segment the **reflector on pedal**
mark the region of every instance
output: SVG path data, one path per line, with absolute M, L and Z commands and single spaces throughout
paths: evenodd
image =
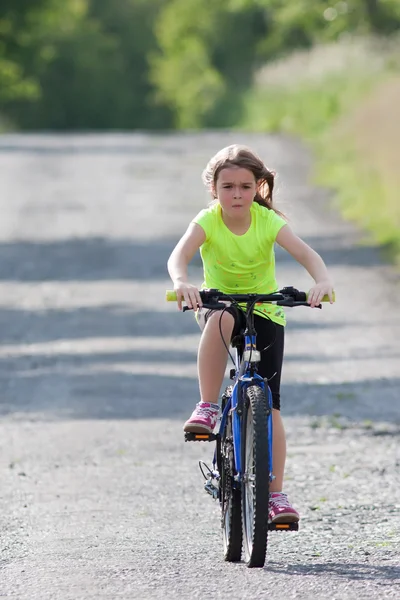
M 298 531 L 298 522 L 291 522 L 287 523 L 269 523 L 268 527 L 269 531 Z
M 205 434 L 190 432 L 185 432 L 185 441 L 207 441 L 209 442 L 214 441 L 218 438 L 218 434 L 210 433 L 203 433 Z

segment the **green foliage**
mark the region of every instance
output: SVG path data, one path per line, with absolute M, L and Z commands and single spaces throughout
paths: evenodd
M 0 59 L 0 106 L 9 103 L 14 100 L 19 98 L 36 99 L 39 95 L 39 87 L 36 80 L 25 76 L 22 67 L 18 64 L 12 61 L 4 59 Z
M 392 33 L 400 28 L 400 3 L 396 0 L 354 0 L 331 2 L 323 0 L 194 0 L 170 0 L 160 13 L 157 21 L 156 34 L 161 51 L 152 59 L 152 79 L 158 89 L 158 98 L 175 112 L 175 120 L 178 127 L 197 127 L 215 125 L 233 125 L 240 117 L 242 94 L 248 87 L 255 69 L 262 63 L 287 54 L 297 48 L 307 48 L 318 42 L 336 40 L 346 35 L 372 32 L 384 34 Z M 335 111 L 334 100 L 329 99 L 322 113 Z
M 40 103 L 43 92 L 40 81 L 41 74 L 53 57 L 54 53 L 54 40 L 65 31 L 72 30 L 84 16 L 85 10 L 85 0 L 72 0 L 62 3 L 57 0 L 38 0 L 34 3 L 28 0 L 19 0 L 17 8 L 12 0 L 3 0 L 0 9 L 0 108 L 7 117 L 15 117 L 16 122 L 20 121 L 18 111 L 14 110 L 22 100 L 29 104 Z
M 168 110 L 162 108 L 157 110 L 149 104 L 150 88 L 146 55 L 155 44 L 152 28 L 155 16 L 163 0 L 115 0 L 112 4 L 106 0 L 81 0 L 81 18 L 72 26 L 53 29 L 41 32 L 39 54 L 49 57 L 36 70 L 42 96 L 36 103 L 28 103 L 25 98 L 13 103 L 9 113 L 25 128 L 78 129 L 139 128 L 161 127 L 169 124 Z M 76 4 L 74 0 L 70 0 L 68 4 Z
M 176 114 L 178 127 L 196 127 L 201 126 L 203 116 L 221 96 L 224 90 L 224 86 L 222 77 L 212 64 L 207 41 L 212 38 L 213 26 L 217 21 L 218 3 L 211 2 L 208 11 L 203 10 L 203 0 L 193 0 L 189 3 L 185 0 L 173 0 L 165 6 L 161 21 L 157 24 L 156 32 L 161 52 L 152 54 L 151 61 L 151 74 L 152 80 L 158 89 L 157 100 L 172 107 Z M 193 14 L 198 13 L 198 18 L 194 21 Z
M 400 213 L 398 199 L 398 185 L 390 180 L 379 168 L 372 165 L 362 157 L 350 138 L 342 133 L 336 134 L 332 131 L 326 134 L 324 149 L 321 142 L 316 141 L 316 148 L 320 148 L 317 163 L 317 182 L 326 187 L 328 186 L 337 192 L 338 204 L 345 218 L 355 222 L 371 235 L 372 240 L 384 249 L 387 257 L 395 262 L 400 266 Z M 327 147 L 326 143 L 327 138 L 331 142 Z M 379 199 L 379 210 L 377 210 L 377 199 Z
M 396 0 L 341 0 L 337 1 L 315 0 L 298 0 L 294 2 L 277 0 L 264 0 L 264 4 L 274 22 L 273 32 L 270 38 L 261 43 L 263 53 L 265 58 L 276 57 L 281 54 L 286 54 L 291 50 L 310 46 L 315 43 L 338 40 L 344 35 L 387 34 L 394 33 L 400 26 L 400 3 Z
M 151 57 L 152 79 L 158 89 L 157 99 L 168 105 L 175 113 L 177 127 L 196 127 L 221 124 L 222 112 L 232 114 L 233 103 L 237 101 L 238 93 L 247 87 L 251 81 L 256 58 L 256 40 L 266 33 L 262 20 L 260 11 L 256 6 L 249 9 L 241 3 L 233 0 L 171 0 L 160 14 L 155 28 L 160 50 Z
M 386 159 L 375 165 L 369 147 L 364 147 L 362 152 L 349 132 L 352 116 L 358 116 L 367 97 L 370 102 L 373 90 L 397 77 L 400 71 L 399 53 L 400 39 L 391 43 L 374 41 L 367 45 L 360 40 L 351 44 L 332 45 L 328 53 L 322 46 L 270 65 L 259 75 L 257 85 L 246 94 L 241 127 L 247 130 L 282 132 L 299 135 L 311 145 L 316 159 L 316 182 L 337 192 L 338 205 L 346 219 L 357 222 L 365 231 L 370 232 L 372 240 L 385 247 L 390 257 L 400 262 L 400 212 L 398 200 L 398 168 L 390 159 L 398 154 L 398 146 L 386 132 L 391 129 L 390 122 L 396 115 L 381 115 L 383 136 L 380 140 L 385 150 Z M 356 129 L 358 133 L 371 122 L 367 119 Z M 394 98 L 394 111 L 399 102 Z M 334 53 L 336 60 L 328 60 Z M 380 211 L 376 210 L 378 198 Z M 374 139 L 373 134 L 367 143 Z
M 16 8 L 11 0 L 3 1 L 0 12 L 0 111 L 24 128 L 84 129 L 165 127 L 170 125 L 169 110 L 163 107 L 156 107 L 151 98 L 154 91 L 150 83 L 147 54 L 156 46 L 153 30 L 155 17 L 165 0 L 115 0 L 111 3 L 106 0 L 45 0 L 34 2 L 21 0 Z
M 400 0 L 66 0 L 2 0 L 0 7 L 0 112 L 23 128 L 69 129 L 86 128 L 147 128 L 233 126 L 241 117 L 243 95 L 251 85 L 254 71 L 262 64 L 299 48 L 308 48 L 317 43 L 340 39 L 344 36 L 369 32 L 388 35 L 400 28 Z
M 273 86 L 249 91 L 244 100 L 244 107 L 242 125 L 247 128 L 254 131 L 261 130 L 277 132 L 285 132 L 299 135 L 306 139 L 310 139 L 324 131 L 341 115 L 358 100 L 364 97 L 366 92 L 373 86 L 373 80 L 362 75 L 353 79 L 344 74 L 330 74 L 322 81 L 312 83 L 308 82 L 302 82 L 295 86 L 289 88 L 282 86 Z

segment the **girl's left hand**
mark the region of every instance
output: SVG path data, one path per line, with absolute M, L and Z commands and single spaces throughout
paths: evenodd
M 333 285 L 331 281 L 327 280 L 315 284 L 310 290 L 308 294 L 307 300 L 308 304 L 312 307 L 319 305 L 325 295 L 328 295 L 331 305 L 334 301 L 333 296 Z

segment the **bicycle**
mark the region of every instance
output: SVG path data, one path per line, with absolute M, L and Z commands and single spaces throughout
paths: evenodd
M 200 295 L 205 308 L 223 311 L 227 309 L 226 301 L 238 307 L 245 315 L 246 328 L 232 342 L 231 346 L 235 353 L 234 357 L 228 352 L 235 366 L 230 372 L 232 382 L 223 393 L 219 428 L 217 433 L 185 433 L 185 441 L 216 441 L 212 470 L 203 461 L 199 461 L 200 470 L 206 481 L 204 488 L 214 499 L 218 499 L 221 507 L 221 524 L 223 532 L 224 560 L 232 562 L 241 561 L 242 547 L 247 567 L 264 567 L 269 531 L 298 531 L 298 523 L 268 523 L 269 503 L 269 486 L 274 477 L 272 470 L 272 396 L 267 381 L 256 372 L 262 354 L 256 348 L 256 334 L 253 315 L 256 305 L 262 303 L 273 303 L 282 307 L 310 306 L 307 302 L 307 294 L 292 287 L 287 287 L 273 294 L 225 294 L 215 289 L 201 290 Z M 176 301 L 176 292 L 167 291 L 167 301 Z M 193 310 L 184 305 L 183 311 Z M 326 295 L 322 301 L 330 301 Z

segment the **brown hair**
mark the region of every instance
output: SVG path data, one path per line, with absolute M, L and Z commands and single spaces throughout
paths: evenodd
M 208 163 L 202 174 L 202 180 L 212 195 L 215 200 L 215 189 L 219 173 L 225 168 L 236 167 L 245 168 L 252 172 L 257 183 L 257 192 L 254 201 L 268 209 L 273 211 L 282 216 L 282 213 L 273 206 L 273 193 L 275 172 L 268 169 L 260 158 L 251 150 L 248 147 L 240 145 L 231 145 L 219 151 Z

